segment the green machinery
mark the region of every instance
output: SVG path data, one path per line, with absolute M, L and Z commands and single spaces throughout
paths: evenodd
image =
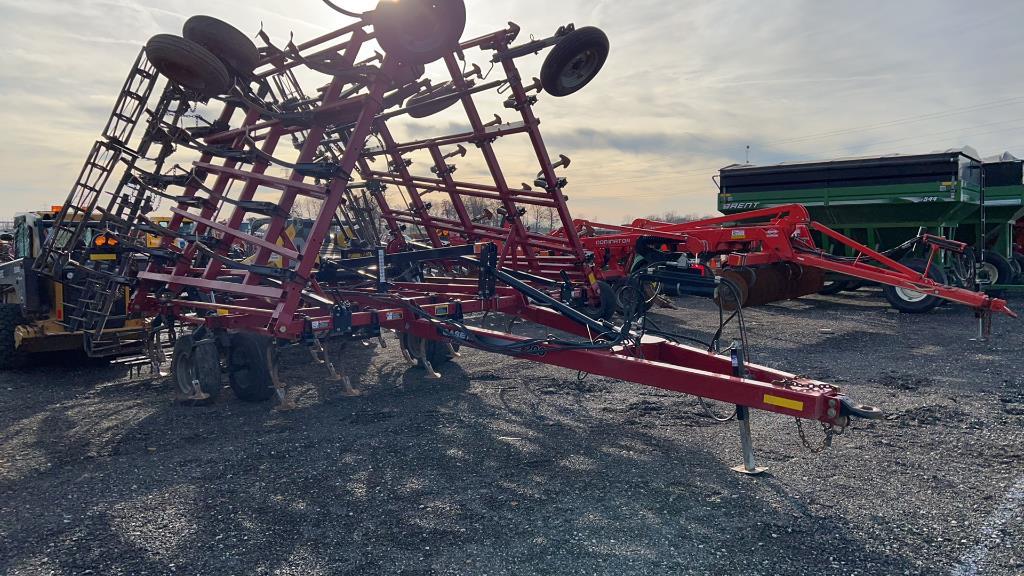
M 1014 222 L 1024 216 L 1024 178 L 1022 161 L 1007 155 L 986 163 L 963 150 L 919 155 L 899 155 L 818 162 L 788 163 L 770 166 L 734 165 L 721 169 L 719 176 L 719 209 L 727 214 L 774 206 L 797 203 L 805 205 L 815 219 L 879 251 L 892 251 L 909 262 L 922 255 L 911 243 L 924 232 L 962 241 L 974 248 L 980 262 L 973 277 L 961 258 L 944 257 L 936 274 L 951 283 L 973 283 L 974 279 L 989 289 L 1023 289 L 1022 267 L 1024 256 L 1014 250 Z M 835 278 L 829 289 L 834 292 L 854 287 L 854 283 Z

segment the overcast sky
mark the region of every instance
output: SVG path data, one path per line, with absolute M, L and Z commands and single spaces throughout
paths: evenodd
M 657 212 L 713 213 L 715 191 L 711 178 L 721 166 L 743 161 L 748 144 L 752 163 L 930 151 L 971 144 L 985 156 L 1009 150 L 1024 156 L 1024 80 L 1018 72 L 1024 51 L 1024 1 L 726 0 L 664 2 L 646 1 L 519 0 L 507 3 L 468 0 L 468 35 L 498 29 L 510 20 L 522 24 L 524 37 L 549 35 L 561 24 L 596 25 L 607 31 L 613 49 L 604 73 L 585 90 L 567 98 L 542 97 L 537 109 L 552 154 L 567 153 L 574 161 L 567 173 L 573 214 L 612 222 Z M 261 25 L 282 44 L 293 30 L 299 40 L 348 23 L 316 0 L 248 0 L 244 3 L 220 0 L 0 0 L 0 51 L 0 121 L 6 133 L 0 144 L 2 215 L 62 203 L 93 140 L 97 138 L 126 73 L 140 46 L 154 33 L 179 32 L 184 19 L 199 12 L 219 17 L 254 35 Z M 521 153 L 508 151 L 511 183 L 530 180 L 537 169 L 521 163 Z M 523 75 L 538 75 L 541 59 L 523 61 Z M 374 2 L 337 0 L 354 9 L 370 8 Z M 446 126 L 441 115 L 424 129 Z

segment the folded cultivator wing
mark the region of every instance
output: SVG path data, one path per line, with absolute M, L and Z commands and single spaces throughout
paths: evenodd
M 383 329 L 397 331 L 405 357 L 437 376 L 435 369 L 468 347 L 736 404 L 742 426 L 747 472 L 755 469 L 749 445 L 749 408 L 768 410 L 841 428 L 853 417 L 879 417 L 879 411 L 851 403 L 835 386 L 748 364 L 741 343 L 728 355 L 678 344 L 647 329 L 643 307 L 623 302 L 627 286 L 650 284 L 649 266 L 668 264 L 668 257 L 609 266 L 602 246 L 586 244 L 587 230 L 574 224 L 566 204 L 568 156 L 550 157 L 533 110 L 545 95 L 566 97 L 587 85 L 600 71 L 610 50 L 607 36 L 597 28 L 565 26 L 548 38 L 519 43 L 518 26 L 462 41 L 466 17 L 463 1 L 387 0 L 370 13 L 352 16 L 353 23 L 316 39 L 278 47 L 262 32 L 260 47 L 226 23 L 200 15 L 187 21 L 182 36 L 156 35 L 138 59 L 101 142 L 97 144 L 36 267 L 81 285 L 86 294 L 73 319 L 99 343 L 123 290 L 131 290 L 130 314 L 146 316 L 151 334 L 168 334 L 175 342 L 174 375 L 184 395 L 194 400 L 216 396 L 221 390 L 222 358 L 235 394 L 246 400 L 289 399 L 277 371 L 276 351 L 283 346 L 306 345 L 353 394 L 342 364 L 327 359 L 320 344 L 326 338 L 379 339 Z M 528 338 L 471 326 L 465 318 L 480 312 L 501 312 L 555 329 L 566 336 Z M 696 231 L 655 228 L 641 233 L 644 253 L 665 254 L 664 239 L 675 241 L 673 261 L 692 248 Z M 535 168 L 523 170 L 500 161 L 508 141 L 526 146 Z M 528 227 L 525 215 L 533 206 L 547 211 L 559 232 L 545 235 Z M 549 49 L 537 80 L 525 80 L 517 59 Z M 416 121 L 446 111 L 462 116 L 449 135 Z M 607 321 L 621 307 L 624 324 Z M 169 222 L 158 222 L 156 211 L 171 212 Z M 427 68 L 444 81 L 425 79 Z

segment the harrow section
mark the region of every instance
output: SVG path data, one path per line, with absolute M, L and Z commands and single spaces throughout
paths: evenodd
M 594 249 L 587 247 L 566 206 L 566 155 L 554 160 L 545 146 L 534 109 L 544 95 L 565 97 L 585 87 L 599 72 L 609 52 L 608 38 L 597 28 L 562 26 L 550 37 L 516 44 L 521 29 L 516 25 L 462 42 L 466 11 L 461 1 L 387 0 L 343 28 L 307 42 L 277 47 L 265 33 L 260 47 L 226 23 L 200 15 L 187 21 L 182 37 L 163 34 L 151 39 L 131 78 L 155 79 L 143 63 L 146 57 L 167 82 L 139 145 L 129 148 L 130 129 L 108 134 L 103 146 L 129 158 L 105 205 L 100 200 L 110 172 L 70 194 L 59 233 L 50 238 L 46 270 L 82 274 L 100 297 L 84 298 L 79 318 L 99 342 L 113 313 L 111 294 L 131 289 L 130 313 L 146 316 L 151 333 L 168 332 L 175 342 L 174 376 L 184 399 L 207 400 L 220 394 L 223 365 L 237 397 L 255 402 L 276 397 L 289 408 L 287 388 L 277 372 L 276 352 L 283 346 L 304 345 L 350 393 L 358 393 L 320 345 L 324 339 L 381 339 L 384 329 L 397 331 L 405 356 L 432 376 L 464 346 L 736 404 L 744 440 L 746 472 L 756 471 L 749 442 L 749 409 L 766 410 L 842 428 L 854 417 L 878 418 L 880 411 L 853 403 L 834 386 L 747 363 L 742 342 L 723 355 L 717 338 L 706 350 L 683 346 L 647 330 L 641 308 L 627 305 L 622 325 L 609 322 L 612 295 Z M 528 338 L 474 327 L 467 316 L 490 312 L 508 314 L 558 331 L 562 336 Z M 510 186 L 511 174 L 525 169 L 501 162 L 498 140 L 525 142 L 538 165 L 524 170 L 530 183 Z M 461 108 L 463 127 L 454 133 L 417 139 L 416 120 Z M 525 205 L 549 209 L 563 229 L 558 235 L 530 230 L 524 219 Z M 525 84 L 516 60 L 549 49 L 538 80 Z M 310 214 L 301 243 L 293 233 L 296 210 L 304 206 Z M 339 255 L 324 248 L 338 235 L 353 240 Z M 154 224 L 159 203 L 170 204 L 167 227 Z M 689 241 L 693 233 L 657 229 L 654 235 Z M 423 79 L 428 67 L 443 70 L 444 83 Z M 142 112 L 124 113 L 120 102 L 113 116 L 141 122 Z M 194 109 L 197 126 L 183 127 L 184 112 Z M 103 241 L 77 242 L 95 227 Z M 494 104 L 516 121 L 507 122 L 492 112 Z M 450 203 L 452 215 L 436 210 L 441 200 Z M 321 86 L 314 91 L 301 86 L 311 78 Z M 156 142 L 163 146 L 154 158 L 147 151 Z M 474 158 L 478 168 L 463 169 Z

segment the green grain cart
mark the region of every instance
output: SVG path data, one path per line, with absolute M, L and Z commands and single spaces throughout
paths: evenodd
M 719 177 L 719 210 L 728 214 L 793 203 L 806 205 L 813 218 L 879 251 L 890 251 L 910 267 L 922 270 L 926 264 L 924 247 L 908 245 L 923 232 L 964 241 L 970 246 L 983 246 L 983 263 L 978 267 L 977 280 L 991 289 L 1015 288 L 1021 281 L 1021 258 L 1014 255 L 1013 223 L 1024 212 L 1024 178 L 1021 161 L 1006 155 L 988 164 L 962 150 L 921 155 L 899 155 L 818 162 L 788 163 L 770 166 L 734 165 L 721 169 Z M 969 265 L 961 258 L 945 255 L 930 274 L 943 283 L 973 285 Z M 897 309 L 917 311 L 937 305 L 939 300 L 920 294 L 887 289 L 884 294 Z M 831 278 L 826 290 L 833 293 L 860 286 L 850 278 Z M 822 247 L 832 249 L 824 240 Z

